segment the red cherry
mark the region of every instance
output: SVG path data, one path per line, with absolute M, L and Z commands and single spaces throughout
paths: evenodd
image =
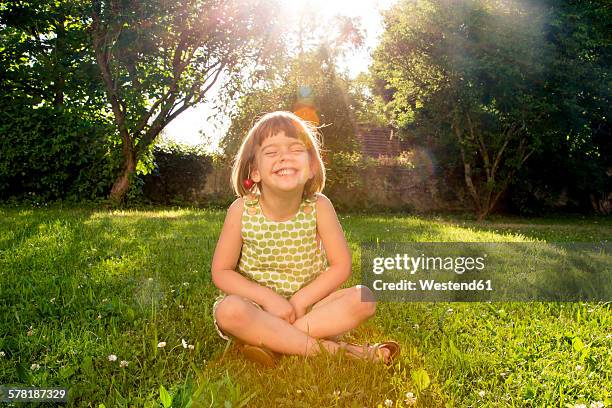
M 252 179 L 248 178 L 243 180 L 243 186 L 246 188 L 244 189 L 250 190 L 254 184 L 254 181 Z

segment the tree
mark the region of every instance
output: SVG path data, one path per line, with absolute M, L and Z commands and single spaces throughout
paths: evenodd
M 42 0 L 34 2 L 4 2 L 0 8 L 0 78 L 0 92 L 6 100 L 11 100 L 11 103 L 26 106 L 51 106 L 59 108 L 78 108 L 85 109 L 92 113 L 104 110 L 104 89 L 97 73 L 94 55 L 90 48 L 86 30 L 88 8 L 81 2 L 70 0 Z
M 88 9 L 85 2 L 71 0 L 5 1 L 0 7 L 0 199 L 17 198 L 38 202 L 60 199 L 96 199 L 108 193 L 117 167 L 117 158 L 110 149 L 116 138 L 106 110 L 104 89 L 98 73 L 86 30 Z
M 208 91 L 223 75 L 228 81 L 238 80 L 245 70 L 266 62 L 280 42 L 279 22 L 274 11 L 274 3 L 264 0 L 191 0 L 183 2 L 169 2 L 164 0 L 142 1 L 94 0 L 91 12 L 91 37 L 96 58 L 116 127 L 121 139 L 123 167 L 111 190 L 111 198 L 116 202 L 123 201 L 138 161 L 149 149 L 161 130 L 185 110 L 203 101 Z
M 551 58 L 546 64 L 545 103 L 552 107 L 546 130 L 542 135 L 542 147 L 530 159 L 530 165 L 522 170 L 512 187 L 512 203 L 518 211 L 533 213 L 554 210 L 560 206 L 571 211 L 593 211 L 603 214 L 612 212 L 612 145 L 610 119 L 612 115 L 609 80 L 612 74 L 609 22 L 612 18 L 612 10 L 606 1 L 577 2 L 573 1 L 547 1 L 546 40 L 554 50 Z
M 492 0 L 419 0 L 413 1 L 403 0 L 385 14 L 386 31 L 374 56 L 373 75 L 378 84 L 377 93 L 384 101 L 386 114 L 395 126 L 416 135 L 420 139 L 438 140 L 443 145 L 451 145 L 459 152 L 466 188 L 473 201 L 478 220 L 485 218 L 493 209 L 516 173 L 539 147 L 539 135 L 545 127 L 550 107 L 544 103 L 544 66 L 551 52 L 543 37 L 543 9 L 520 2 L 499 2 Z
M 344 16 L 333 16 L 330 22 L 326 22 L 312 10 L 306 10 L 301 13 L 296 25 L 297 29 L 289 33 L 295 46 L 295 52 L 287 51 L 276 58 L 277 64 L 257 83 L 243 94 L 232 113 L 231 126 L 220 144 L 226 156 L 232 157 L 238 149 L 242 140 L 257 118 L 265 113 L 277 110 L 293 111 L 305 119 L 319 125 L 325 151 L 352 151 L 356 149 L 355 132 L 355 108 L 358 101 L 353 92 L 352 84 L 347 75 L 338 72 L 338 61 L 353 48 L 362 47 L 364 37 L 358 20 Z M 330 26 L 338 28 L 331 36 L 326 28 Z M 319 27 L 311 30 L 304 27 Z

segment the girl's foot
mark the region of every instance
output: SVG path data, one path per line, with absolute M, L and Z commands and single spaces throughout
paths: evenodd
M 377 343 L 373 345 L 366 344 L 362 346 L 352 343 L 340 343 L 341 347 L 346 351 L 349 357 L 364 359 L 372 361 L 380 361 L 387 365 L 392 364 L 395 359 L 400 353 L 400 344 L 394 341 L 388 341 L 381 343 Z
M 245 344 L 241 347 L 241 351 L 244 357 L 249 360 L 270 368 L 275 368 L 278 358 L 278 357 L 275 353 L 268 349 L 264 347 L 257 346 Z

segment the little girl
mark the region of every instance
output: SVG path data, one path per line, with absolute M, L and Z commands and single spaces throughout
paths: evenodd
M 213 308 L 215 324 L 222 338 L 229 340 L 229 334 L 244 343 L 243 352 L 247 357 L 269 366 L 274 366 L 275 353 L 299 355 L 313 355 L 324 349 L 331 353 L 345 349 L 347 355 L 390 363 L 399 352 L 399 345 L 394 341 L 364 346 L 333 341 L 335 337 L 357 327 L 375 313 L 376 305 L 371 290 L 362 286 L 339 289 L 351 274 L 351 255 L 332 204 L 321 192 L 325 182 L 325 174 L 315 130 L 294 114 L 280 111 L 264 115 L 248 133 L 237 154 L 232 172 L 232 185 L 239 197 L 229 208 L 215 251 L 211 267 L 213 283 L 224 293 L 215 300 Z

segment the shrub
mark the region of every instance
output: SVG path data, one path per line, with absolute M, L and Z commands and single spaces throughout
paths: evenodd
M 191 203 L 197 202 L 203 190 L 208 176 L 213 171 L 213 157 L 205 153 L 202 147 L 192 147 L 171 143 L 167 143 L 154 146 L 153 154 L 154 158 L 152 171 L 143 177 L 144 183 L 143 188 L 144 198 L 156 203 L 172 204 Z
M 0 200 L 15 199 L 43 202 L 61 199 L 78 200 L 95 199 L 105 196 L 109 191 L 116 173 L 120 165 L 120 159 L 112 149 L 112 144 L 116 142 L 112 126 L 101 118 L 92 118 L 88 113 L 66 108 L 41 107 L 35 108 L 26 106 L 2 103 L 0 112 Z

